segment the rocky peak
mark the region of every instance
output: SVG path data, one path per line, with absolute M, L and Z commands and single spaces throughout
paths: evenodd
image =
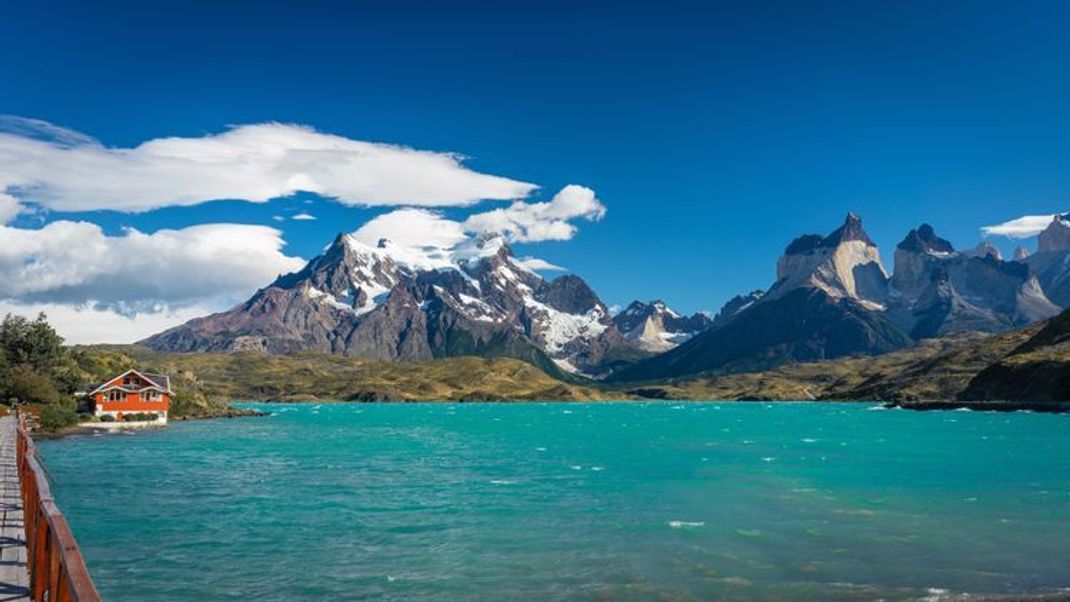
M 558 277 L 548 282 L 536 295 L 537 300 L 557 310 L 573 314 L 583 314 L 595 309 L 600 309 L 602 313 L 608 317 L 608 311 L 597 295 L 583 279 L 578 276 L 569 274 Z
M 673 348 L 710 327 L 712 322 L 706 314 L 696 313 L 690 316 L 682 316 L 660 300 L 653 300 L 646 303 L 636 300 L 613 318 L 618 330 L 623 333 L 626 339 L 631 341 L 643 350 L 654 352 L 661 352 Z
M 974 249 L 964 252 L 964 256 L 982 258 L 989 257 L 1002 261 L 1003 257 L 1000 251 L 995 245 L 988 241 L 981 241 Z
M 828 247 L 834 247 L 844 242 L 855 241 L 859 241 L 864 243 L 868 246 L 876 246 L 864 230 L 862 224 L 862 220 L 857 214 L 850 212 L 846 217 L 843 225 L 839 228 L 833 231 L 823 242 L 823 246 Z
M 916 253 L 923 253 L 936 255 L 953 253 L 954 249 L 950 242 L 937 236 L 932 226 L 924 222 L 917 228 L 910 231 L 904 239 L 897 246 L 897 250 L 901 250 Z
M 681 318 L 679 314 L 670 308 L 662 300 L 653 300 L 646 302 L 635 300 L 624 310 L 612 318 L 621 331 L 626 333 L 641 325 L 646 320 L 653 317 L 659 320 L 666 318 L 672 319 Z
M 960 331 L 999 331 L 1051 316 L 1055 308 L 1040 289 L 1025 263 L 1003 261 L 999 249 L 987 241 L 982 241 L 976 248 L 960 253 L 951 252 L 948 244 L 943 252 L 933 252 L 931 240 L 940 240 L 931 231 L 922 233 L 920 229 L 911 232 L 896 250 L 894 274 L 890 286 L 889 318 L 915 338 L 924 338 Z
M 803 235 L 793 240 L 785 249 L 785 255 L 804 254 L 826 249 L 836 248 L 843 243 L 853 241 L 859 241 L 868 246 L 876 246 L 864 231 L 861 218 L 853 212 L 847 215 L 843 224 L 827 236 L 816 234 Z
M 808 235 L 797 238 L 788 246 L 777 264 L 777 281 L 762 301 L 775 299 L 792 290 L 800 288 L 816 288 L 824 291 L 833 298 L 852 298 L 876 307 L 884 302 L 888 277 L 880 261 L 879 250 L 862 228 L 862 221 L 855 213 L 849 213 L 843 224 L 827 236 Z
M 1044 253 L 1070 250 L 1070 213 L 1063 215 L 1057 215 L 1053 217 L 1052 221 L 1038 236 L 1038 253 Z
M 735 296 L 727 302 L 723 306 L 713 319 L 712 324 L 718 326 L 728 322 L 744 311 L 751 307 L 763 297 L 766 292 L 760 289 L 756 289 L 746 294 Z
M 1023 261 L 1029 258 L 1029 252 L 1022 246 L 1019 246 L 1015 249 L 1013 257 L 1015 261 Z

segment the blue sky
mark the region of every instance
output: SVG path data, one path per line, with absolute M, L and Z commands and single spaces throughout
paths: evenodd
M 928 222 L 959 248 L 977 244 L 981 227 L 1025 215 L 1067 211 L 1070 186 L 1070 36 L 1070 4 L 1063 2 L 904 2 L 566 3 L 450 3 L 449 7 L 411 3 L 93 3 L 57 2 L 10 5 L 0 28 L 0 113 L 38 119 L 87 134 L 109 147 L 130 147 L 157 137 L 219 135 L 228 125 L 272 122 L 296 123 L 347 138 L 465 154 L 468 169 L 541 186 L 530 200 L 545 201 L 568 183 L 591 188 L 607 209 L 601 221 L 581 221 L 572 240 L 517 244 L 518 254 L 538 256 L 580 274 L 611 304 L 660 297 L 684 311 L 716 310 L 730 295 L 771 284 L 776 258 L 790 240 L 801 233 L 832 231 L 849 211 L 860 213 L 890 268 L 894 244 L 919 223 Z M 281 229 L 287 255 L 311 257 L 336 234 L 394 207 L 352 207 L 306 193 L 265 203 L 224 201 L 146 211 L 41 212 L 16 218 L 13 227 L 34 228 L 58 219 L 90 221 L 117 235 L 127 226 L 146 233 L 208 223 L 260 224 Z M 455 219 L 506 204 L 491 200 L 472 208 L 443 210 Z M 316 221 L 273 220 L 307 210 Z M 1017 241 L 992 239 L 1009 252 Z

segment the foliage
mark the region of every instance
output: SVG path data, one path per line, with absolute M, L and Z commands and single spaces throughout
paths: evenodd
M 5 372 L 2 385 L 5 390 L 5 398 L 31 404 L 53 404 L 60 400 L 61 396 L 52 379 L 43 373 L 36 371 L 29 365 L 17 365 L 8 368 Z
M 39 415 L 39 430 L 46 432 L 54 432 L 75 425 L 79 420 L 74 403 L 54 403 L 42 406 Z
M 70 351 L 62 345 L 63 340 L 48 323 L 45 316 L 42 314 L 32 321 L 20 316 L 7 315 L 0 325 L 0 400 L 11 402 L 17 401 L 48 404 L 70 399 L 83 379 L 83 374 Z
M 158 418 L 158 414 L 149 412 L 150 413 L 125 413 L 122 418 L 123 421 L 128 422 L 135 422 L 156 421 Z
M 151 366 L 154 371 L 171 375 L 173 394 L 170 415 L 174 418 L 226 415 L 233 413 L 226 404 L 232 400 L 279 400 L 286 401 L 333 400 L 371 401 L 594 400 L 628 398 L 619 391 L 606 391 L 590 384 L 564 383 L 529 363 L 507 358 L 458 357 L 419 362 L 386 362 L 316 353 L 302 353 L 291 355 L 271 355 L 254 352 L 228 353 L 156 353 L 140 345 L 96 346 L 78 348 L 88 356 L 99 354 L 126 354 L 139 366 Z
M 48 323 L 45 315 L 41 314 L 32 322 L 23 317 L 8 314 L 0 325 L 0 345 L 7 363 L 14 365 L 27 365 L 39 371 L 47 371 L 63 360 L 66 354 L 63 344 L 63 340 Z

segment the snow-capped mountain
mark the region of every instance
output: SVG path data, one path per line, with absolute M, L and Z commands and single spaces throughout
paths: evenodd
M 275 353 L 314 351 L 387 360 L 416 359 L 463 355 L 508 356 L 528 360 L 541 366 L 575 372 L 595 370 L 610 350 L 626 345 L 611 319 L 608 309 L 580 277 L 568 275 L 547 281 L 516 259 L 506 241 L 499 236 L 468 241 L 450 247 L 401 245 L 384 239 L 373 245 L 344 233 L 299 272 L 280 277 L 244 303 L 228 311 L 197 319 L 146 339 L 143 343 L 157 350 L 192 351 L 252 349 Z
M 645 303 L 636 300 L 613 318 L 618 329 L 626 339 L 644 351 L 661 352 L 674 348 L 709 327 L 713 323 L 705 314 L 697 313 L 690 316 L 682 316 L 667 306 L 663 301 L 655 300 Z

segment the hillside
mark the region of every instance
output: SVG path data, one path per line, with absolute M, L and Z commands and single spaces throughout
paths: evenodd
M 141 346 L 95 346 L 76 349 L 82 365 L 102 373 L 134 366 L 173 375 L 179 394 L 175 403 L 182 414 L 193 417 L 217 415 L 225 410 L 226 400 L 337 401 L 584 401 L 638 399 L 697 400 L 774 400 L 883 401 L 907 404 L 1009 401 L 1070 401 L 1070 311 L 1049 321 L 1002 334 L 965 333 L 925 340 L 911 347 L 876 356 L 852 356 L 832 360 L 787 364 L 770 370 L 640 384 L 586 382 L 563 382 L 532 365 L 516 359 L 465 357 L 403 362 L 379 361 L 308 352 L 290 355 L 275 355 L 258 352 L 218 353 L 158 353 Z
M 85 349 L 88 354 L 126 357 L 143 367 L 177 376 L 182 380 L 193 382 L 210 398 L 224 400 L 267 400 L 290 401 L 330 400 L 349 401 L 505 401 L 548 400 L 581 401 L 608 399 L 608 393 L 594 387 L 569 384 L 555 379 L 533 365 L 515 359 L 466 357 L 402 362 L 379 361 L 308 352 L 290 355 L 275 355 L 256 352 L 222 353 L 158 353 L 139 346 L 93 346 Z
M 1036 334 L 998 361 L 987 367 L 974 377 L 959 397 L 963 399 L 986 399 L 1016 401 L 1037 401 L 1042 402 L 1070 400 L 1070 311 L 1066 311 L 1035 330 Z
M 767 371 L 724 375 L 707 378 L 686 379 L 665 384 L 649 385 L 627 389 L 630 394 L 654 398 L 683 399 L 816 400 L 862 400 L 885 401 L 954 400 L 976 374 L 1000 358 L 1026 339 L 1028 334 L 1016 331 L 1002 335 L 986 336 L 974 333 L 924 341 L 912 347 L 878 356 L 858 356 L 825 361 L 791 364 Z

